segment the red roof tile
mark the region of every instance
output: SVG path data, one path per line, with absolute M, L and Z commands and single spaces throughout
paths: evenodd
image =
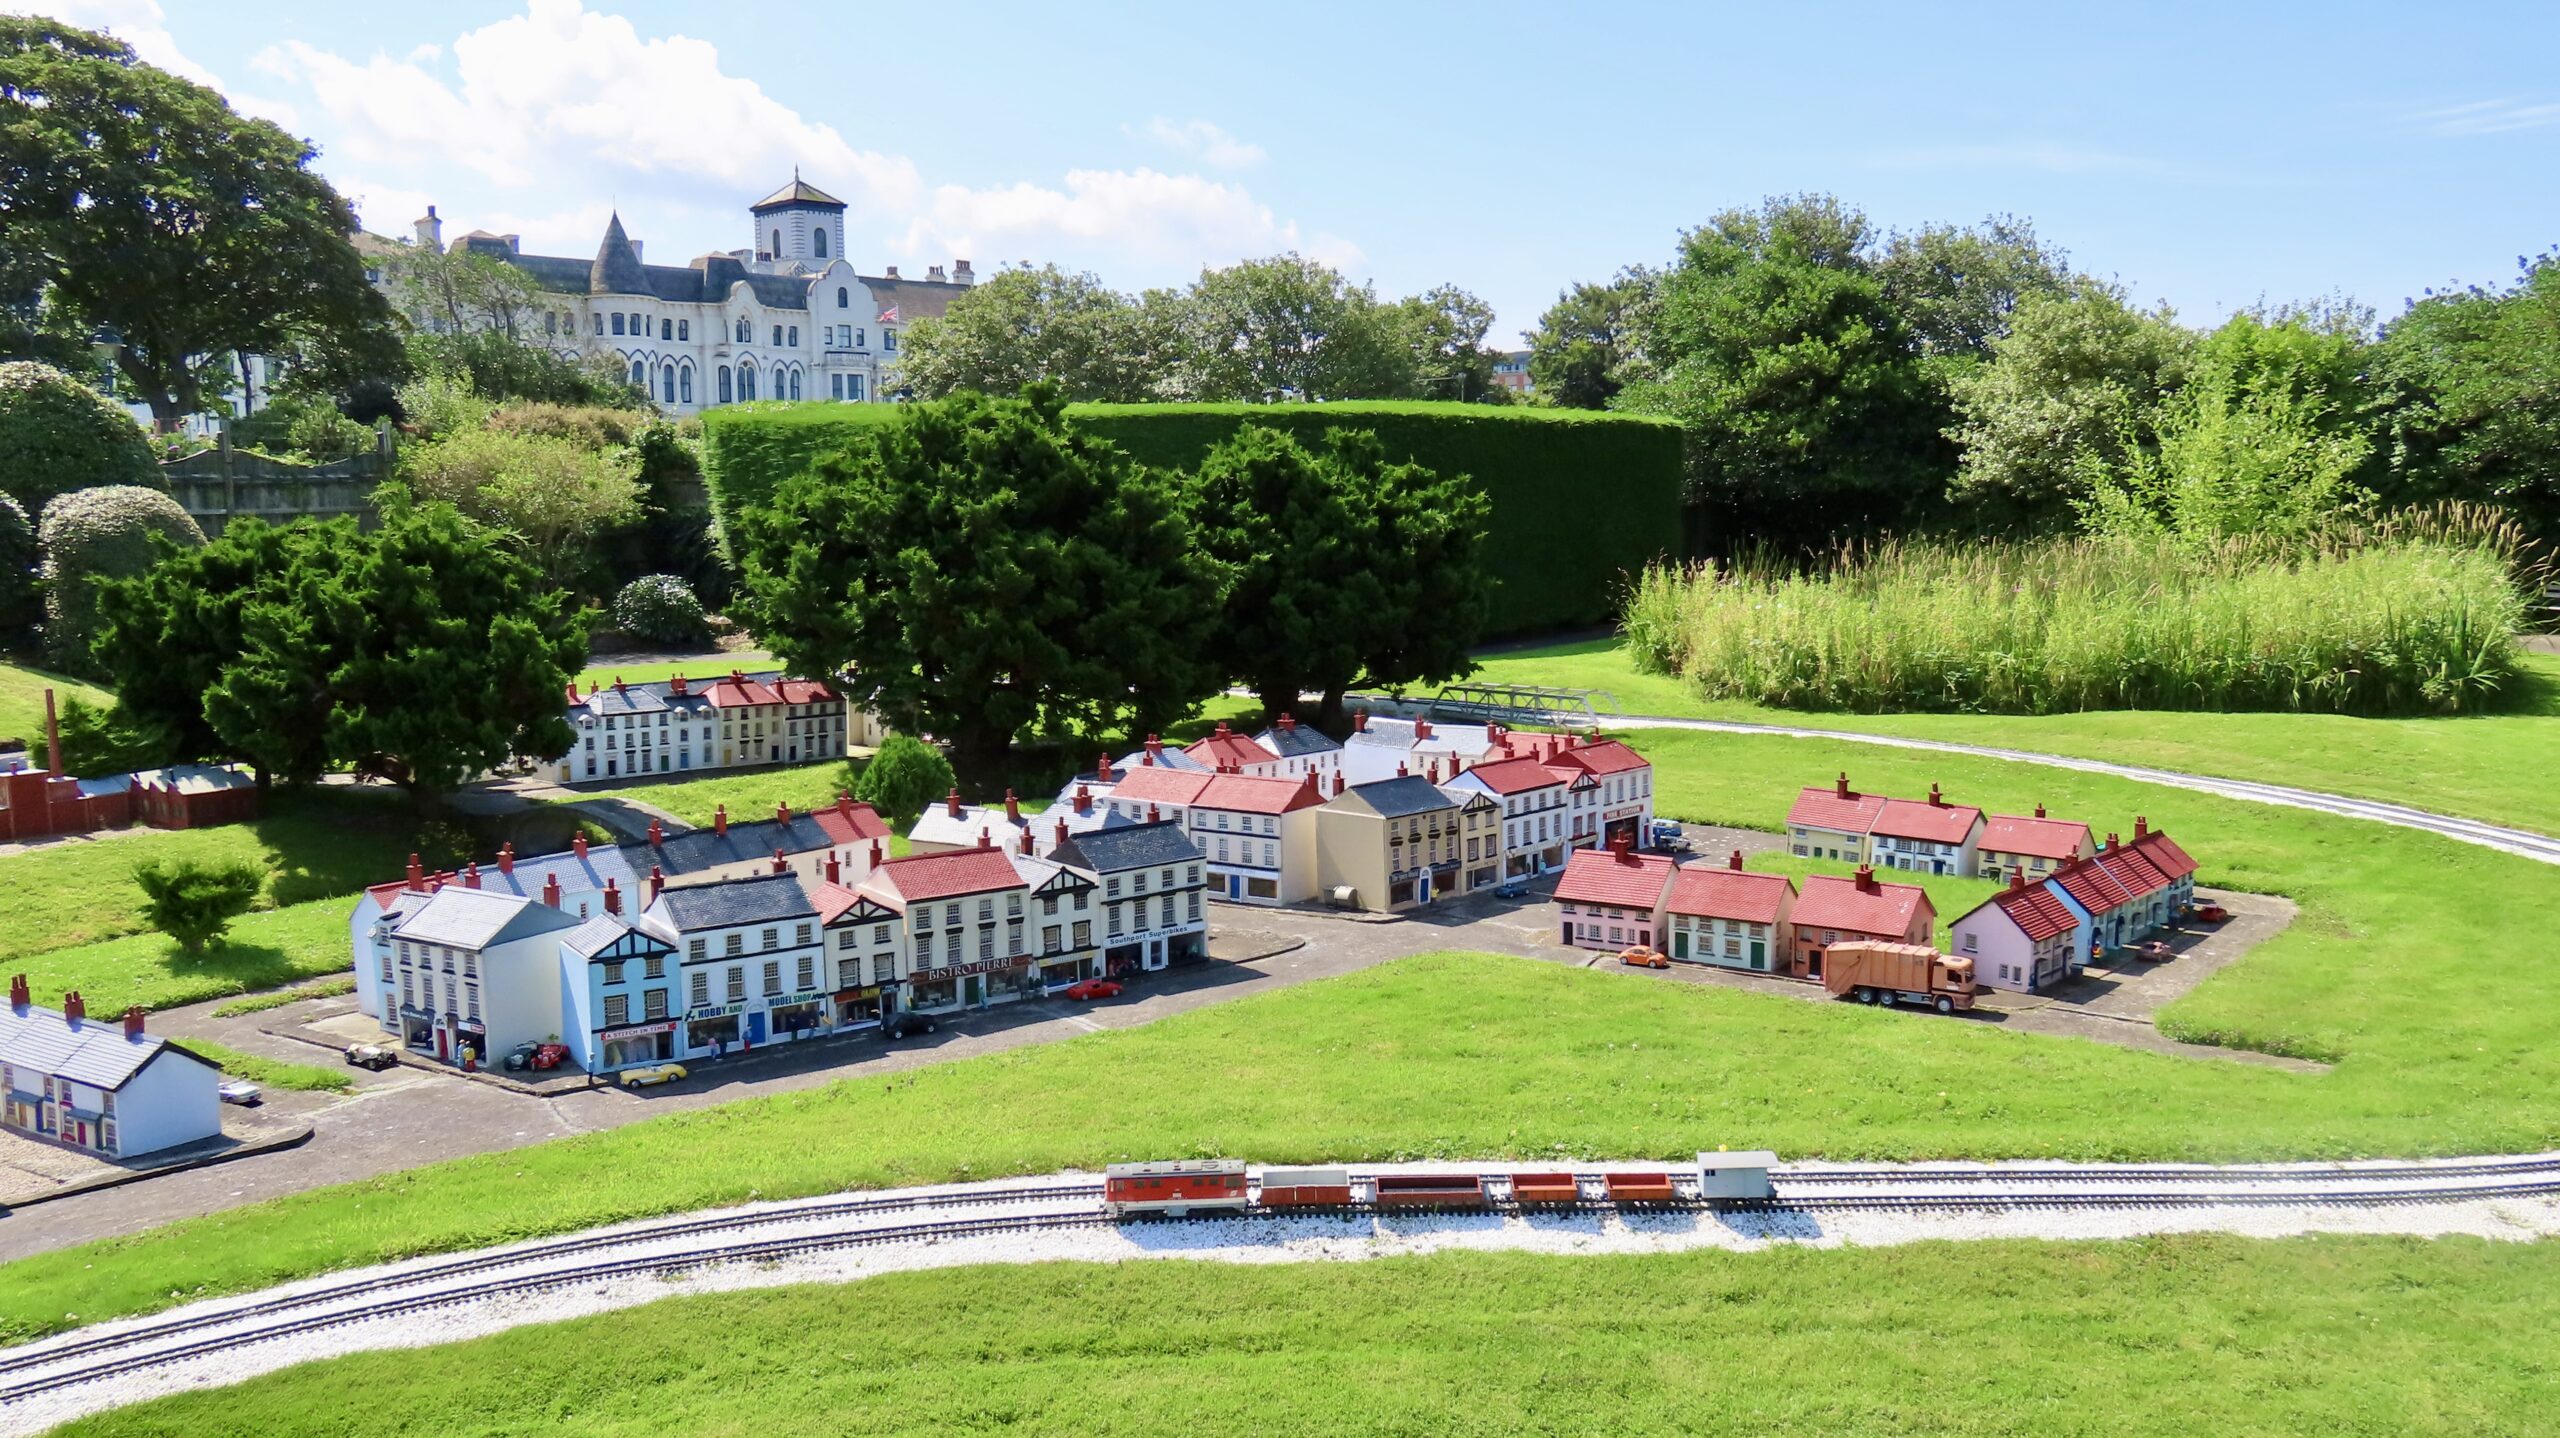
M 1700 864 L 1680 868 L 1672 884 L 1666 909 L 1674 913 L 1760 923 L 1776 923 L 1786 899 L 1795 891 L 1791 880 L 1782 875 L 1756 873 Z
M 2192 876 L 2198 869 L 2196 862 L 2162 830 L 2153 830 L 2130 846 L 2132 851 L 2143 854 L 2170 880 Z
M 820 826 L 832 843 L 844 843 L 889 838 L 891 829 L 873 807 L 865 802 L 822 808 L 811 812 L 809 817 Z
M 1556 762 L 1569 764 L 1596 776 L 1605 776 L 1651 768 L 1649 761 L 1621 741 L 1614 739 L 1605 739 L 1559 751 L 1555 757 Z
M 740 707 L 778 704 L 784 701 L 774 690 L 760 683 L 724 677 L 705 685 L 701 691 L 714 707 Z
M 835 700 L 838 696 L 826 684 L 813 680 L 784 678 L 772 687 L 782 702 L 796 704 L 827 702 Z
M 1275 763 L 1279 757 L 1250 736 L 1231 733 L 1214 733 L 1184 748 L 1182 752 L 1213 768 L 1228 764 L 1242 766 Z
M 1194 802 L 1210 780 L 1218 776 L 1203 772 L 1151 766 L 1123 769 L 1120 778 L 1108 792 L 1109 798 L 1165 804 L 1188 805 Z
M 1831 786 L 1802 788 L 1785 821 L 1791 826 L 1809 827 L 1856 834 L 1868 832 L 1877 814 L 1887 801 L 1883 796 L 1859 794 L 1853 791 L 1847 799 L 1840 798 Z
M 1985 831 L 1979 843 L 1981 850 L 2068 861 L 2091 846 L 2088 826 L 2076 821 L 1994 815 L 1987 818 Z
M 1212 775 L 1191 802 L 1195 807 L 1266 814 L 1281 814 L 1320 806 L 1324 799 L 1301 779 L 1290 779 L 1273 776 Z
M 1557 772 L 1545 764 L 1531 758 L 1518 758 L 1479 764 L 1467 771 L 1495 793 L 1507 796 L 1570 783 L 1572 775 Z
M 821 881 L 808 890 L 811 901 L 819 916 L 822 924 L 832 924 L 836 919 L 862 902 L 864 896 L 838 884 Z
M 2133 901 L 2134 896 L 2104 867 L 2098 855 L 2077 861 L 2057 871 L 2047 880 L 2062 889 L 2085 910 L 2094 915 L 2110 912 Z
M 1922 801 L 1892 799 L 1884 802 L 1871 823 L 1870 832 L 1880 835 L 1954 845 L 1961 844 L 1981 817 L 1981 811 L 1970 806 L 1935 805 Z
M 1860 890 L 1853 879 L 1829 875 L 1811 875 L 1804 881 L 1790 920 L 1800 927 L 1869 934 L 1897 940 L 1910 931 L 1923 912 L 1934 920 L 1934 911 L 1923 890 L 1915 886 L 1878 882 L 1874 892 Z
M 2078 922 L 2045 880 L 2017 888 L 2005 889 L 1988 902 L 2000 908 L 2031 942 L 2041 942 L 2071 929 Z
M 1672 860 L 1660 855 L 1618 854 L 1602 850 L 1575 850 L 1554 892 L 1555 902 L 1590 904 L 1650 911 L 1661 903 L 1675 867 Z
M 865 883 L 884 883 L 890 891 L 912 902 L 1022 887 L 1025 883 L 1005 850 L 998 848 L 971 848 L 891 859 L 883 863 Z

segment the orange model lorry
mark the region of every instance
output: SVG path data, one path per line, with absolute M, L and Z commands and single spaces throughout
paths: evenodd
M 1924 945 L 1854 940 L 1834 943 L 1823 950 L 1823 982 L 1833 996 L 1854 996 L 1859 1002 L 1873 1004 L 1909 1003 L 1928 1006 L 1943 1014 L 1973 1007 L 1975 987 L 1972 959 L 1949 955 Z

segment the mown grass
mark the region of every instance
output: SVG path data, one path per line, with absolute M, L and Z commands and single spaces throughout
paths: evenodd
M 1600 639 L 1486 656 L 1476 677 L 1489 681 L 1609 690 L 1624 712 L 1837 729 L 2006 747 L 2270 782 L 2383 800 L 2560 835 L 2560 723 L 2560 656 L 2524 654 L 2510 701 L 2499 713 L 2451 718 L 2372 719 L 2337 715 L 2253 713 L 2207 715 L 2158 711 L 2114 711 L 2028 717 L 1955 714 L 1878 715 L 1808 711 L 1704 698 L 1682 678 L 1642 672 L 1618 640 Z
M 212 1012 L 216 1018 L 239 1017 L 270 1010 L 304 1000 L 345 995 L 355 992 L 355 981 L 352 974 L 253 994 L 218 1006 Z
M 1634 740 L 1656 758 L 1658 806 L 1673 817 L 1773 828 L 1801 779 L 1854 763 L 1870 788 L 1921 794 L 1930 782 L 1997 809 L 2043 801 L 2110 828 L 2142 812 L 2199 855 L 2207 882 L 2296 897 L 2302 919 L 2167 1012 L 2170 1033 L 2335 1061 L 2317 1075 L 2197 1060 L 2006 1032 L 1989 1020 L 1951 1021 L 1478 955 L 1421 958 L 1075 1041 L 755 1100 L 279 1200 L 0 1268 L 0 1337 L 345 1266 L 761 1196 L 1094 1165 L 1117 1159 L 1234 1153 L 1259 1160 L 1565 1155 L 1670 1157 L 1719 1145 L 1845 1157 L 2241 1158 L 2526 1151 L 2560 1146 L 2560 1012 L 2518 947 L 2560 926 L 2560 878 L 2547 866 L 2406 831 L 2026 766 L 1769 737 L 1655 733 Z
M 348 932 L 350 900 L 341 897 L 308 901 L 280 909 L 254 912 L 235 921 L 226 940 L 197 957 L 186 956 L 172 941 L 156 933 L 144 933 L 18 958 L 11 972 L 25 972 L 40 1002 L 52 1002 L 63 990 L 77 989 L 94 1011 L 116 1011 L 135 1003 L 155 1012 L 232 995 L 251 994 L 346 970 L 352 963 Z
M 1631 649 L 1648 668 L 1685 676 L 1710 698 L 1869 712 L 1954 710 L 2029 715 L 2120 708 L 2299 711 L 2383 715 L 2466 712 L 2491 705 L 2511 684 L 2526 605 L 2506 552 L 2491 544 L 2404 535 L 2273 547 L 2252 541 L 2205 548 L 2168 540 L 2070 539 L 1964 544 L 1888 542 L 1842 555 L 1825 571 L 1748 558 L 1726 567 L 1652 568 L 1638 581 L 1622 618 Z
M 0 740 L 20 739 L 40 768 L 46 747 L 43 693 L 48 688 L 55 690 L 57 706 L 75 696 L 96 707 L 113 703 L 112 694 L 81 680 L 15 664 L 0 663 Z
M 681 674 L 696 680 L 724 677 L 733 670 L 754 672 L 781 667 L 770 654 L 760 650 L 744 650 L 674 662 L 642 663 L 623 662 L 609 656 L 593 660 L 576 678 L 582 689 L 588 685 L 609 686 L 617 679 L 633 684 L 660 681 Z
M 1874 874 L 1880 883 L 1919 887 L 1927 894 L 1935 915 L 1935 941 L 1943 948 L 1949 946 L 1952 921 L 1998 892 L 2003 886 L 1997 881 L 1953 875 L 1931 875 L 1878 866 Z M 1801 888 L 1808 875 L 1852 876 L 1858 865 L 1845 862 L 1794 857 L 1783 851 L 1765 851 L 1745 857 L 1747 870 L 1786 874 Z M 1697 857 L 1695 862 L 1722 863 L 1726 855 L 1710 851 Z
M 190 1038 L 182 1040 L 182 1046 L 219 1066 L 224 1073 L 269 1088 L 314 1092 L 342 1092 L 352 1087 L 352 1080 L 341 1070 L 274 1059 L 249 1053 L 207 1040 Z
M 1893 1248 L 1572 1257 L 1467 1252 L 1359 1263 L 1232 1265 L 1175 1261 L 970 1268 L 886 1275 L 861 1282 L 685 1298 L 442 1347 L 356 1355 L 91 1417 L 60 1431 L 83 1438 L 199 1438 L 205 1434 L 645 1438 L 772 1433 L 1146 1435 L 1223 1432 L 1275 1435 L 1826 1434 L 1849 1438 L 2263 1435 L 2502 1438 L 2551 1431 L 2560 1381 L 2544 1347 L 2560 1316 L 2560 1244 L 2332 1237 L 2261 1241 L 2206 1235 L 2111 1243 L 1951 1242 Z

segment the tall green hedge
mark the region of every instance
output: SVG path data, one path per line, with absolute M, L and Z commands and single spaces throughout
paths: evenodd
M 1310 440 L 1337 426 L 1376 432 L 1391 457 L 1473 477 L 1493 503 L 1488 559 L 1498 581 L 1493 633 L 1513 635 L 1611 620 L 1626 586 L 1651 559 L 1681 550 L 1681 439 L 1677 426 L 1658 420 L 1600 413 L 1415 402 L 1350 402 L 1325 404 L 1075 405 L 1068 417 L 1150 465 L 1184 470 L 1248 419 Z M 895 405 L 758 403 L 713 409 L 705 417 L 706 479 L 723 526 L 821 453 L 896 415 Z

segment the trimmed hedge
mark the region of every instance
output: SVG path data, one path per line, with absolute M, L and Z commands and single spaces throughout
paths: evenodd
M 89 650 L 98 630 L 96 581 L 142 574 L 161 558 L 152 536 L 159 536 L 185 548 L 200 548 L 207 540 L 194 520 L 165 492 L 133 486 L 100 486 L 57 496 L 44 508 L 39 529 L 47 610 L 45 643 L 57 666 L 74 674 L 95 675 L 99 666 Z
M 1614 620 L 1627 589 L 1650 561 L 1681 550 L 1681 431 L 1668 421 L 1602 413 L 1421 402 L 1345 402 L 1324 404 L 1072 405 L 1069 419 L 1153 466 L 1187 470 L 1240 424 L 1250 420 L 1311 441 L 1337 426 L 1376 432 L 1390 459 L 1472 476 L 1493 502 L 1487 561 L 1499 584 L 1490 634 L 1499 637 Z M 788 476 L 870 426 L 895 420 L 894 404 L 752 403 L 714 409 L 705 416 L 707 485 L 724 528 Z
M 0 363 L 0 488 L 31 515 L 39 515 L 57 495 L 88 488 L 116 485 L 166 489 L 145 431 L 123 409 L 75 377 L 45 364 L 23 361 Z

